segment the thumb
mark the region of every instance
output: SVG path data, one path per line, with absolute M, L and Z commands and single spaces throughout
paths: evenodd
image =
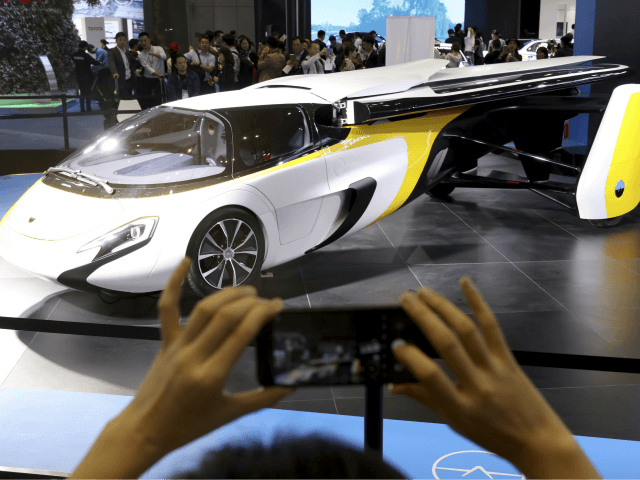
M 283 398 L 295 392 L 295 389 L 278 387 L 259 387 L 257 389 L 231 396 L 234 402 L 243 412 L 245 414 L 272 406 Z

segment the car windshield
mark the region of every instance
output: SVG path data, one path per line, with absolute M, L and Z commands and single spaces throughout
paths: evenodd
M 161 107 L 147 110 L 128 119 L 106 132 L 103 136 L 83 147 L 59 165 L 93 175 L 107 181 L 111 184 L 157 184 L 178 182 L 216 176 L 230 175 L 231 167 L 227 146 L 226 130 L 221 121 L 209 114 Z

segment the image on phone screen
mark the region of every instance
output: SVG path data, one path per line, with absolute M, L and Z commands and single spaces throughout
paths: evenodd
M 403 383 L 416 380 L 408 370 L 396 360 L 391 350 L 391 343 L 395 338 L 406 337 L 410 343 L 416 338 L 425 338 L 410 319 L 399 310 L 371 311 L 334 313 L 305 312 L 297 313 L 283 312 L 262 330 L 258 339 L 258 375 L 262 385 L 292 386 L 319 385 L 356 385 L 374 381 Z

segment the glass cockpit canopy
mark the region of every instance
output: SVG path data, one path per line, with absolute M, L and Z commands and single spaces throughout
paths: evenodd
M 226 129 L 221 120 L 208 113 L 158 107 L 135 115 L 107 131 L 104 135 L 82 147 L 58 166 L 80 171 L 100 178 L 113 185 L 122 184 L 148 185 L 178 182 L 230 175 L 232 167 Z

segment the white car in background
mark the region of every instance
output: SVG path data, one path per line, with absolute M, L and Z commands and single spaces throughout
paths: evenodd
M 520 49 L 519 52 L 522 57 L 523 61 L 529 61 L 536 60 L 537 56 L 536 55 L 538 48 L 543 47 L 548 49 L 548 39 L 539 39 L 535 40 L 531 40 L 524 44 L 523 48 Z M 560 45 L 561 38 L 555 38 L 556 42 Z M 573 40 L 571 43 L 574 44 Z

